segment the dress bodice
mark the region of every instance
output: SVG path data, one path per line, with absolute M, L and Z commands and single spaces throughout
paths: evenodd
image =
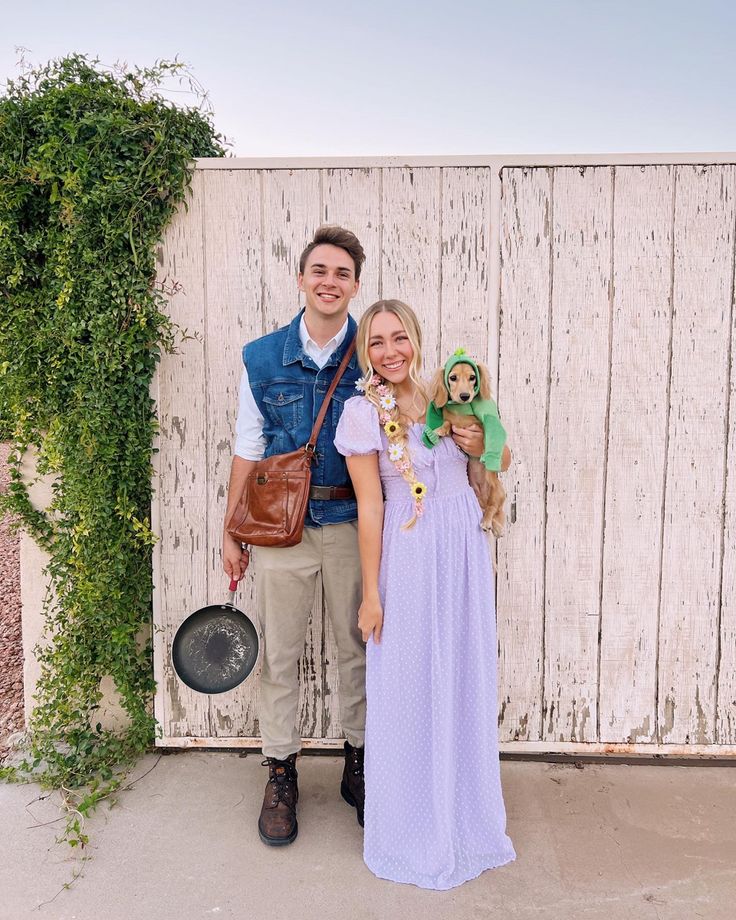
M 412 460 L 416 478 L 427 487 L 426 501 L 431 501 L 434 497 L 451 495 L 470 489 L 467 474 L 467 457 L 457 446 L 450 436 L 444 438 L 432 449 L 425 447 L 420 438 L 424 427 L 422 423 L 414 423 L 409 434 L 408 447 Z M 408 484 L 389 457 L 387 436 L 381 431 L 383 446 L 379 456 L 379 471 L 386 501 L 412 501 Z
M 365 397 L 355 397 L 347 401 L 336 432 L 335 445 L 338 451 L 346 456 L 377 452 L 379 459 L 379 472 L 386 502 L 405 501 L 408 505 L 413 502 L 408 481 L 404 479 L 389 455 L 389 439 L 380 423 L 377 409 Z M 467 457 L 456 445 L 451 437 L 443 437 L 434 448 L 427 448 L 423 443 L 421 437 L 424 427 L 423 423 L 414 423 L 409 430 L 408 447 L 417 480 L 426 486 L 427 492 L 423 502 L 431 502 L 436 498 L 471 492 L 467 474 Z

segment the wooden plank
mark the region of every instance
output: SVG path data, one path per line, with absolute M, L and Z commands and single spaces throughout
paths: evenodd
M 736 151 L 710 152 L 697 151 L 692 152 L 658 153 L 645 152 L 641 153 L 531 154 L 442 155 L 438 156 L 403 155 L 351 157 L 256 157 L 196 158 L 197 169 L 268 169 L 291 170 L 301 168 L 374 168 L 407 167 L 486 167 L 496 174 L 504 168 L 548 168 L 558 166 L 579 166 L 629 165 L 646 166 L 653 164 L 732 164 L 736 158 Z
M 726 433 L 727 444 L 722 565 L 720 652 L 718 664 L 718 689 L 716 723 L 716 741 L 721 744 L 736 744 L 736 315 L 732 293 L 731 304 L 730 386 Z M 732 292 L 736 289 L 736 276 L 732 288 Z
M 365 308 L 380 298 L 381 231 L 381 199 L 380 195 L 381 173 L 379 169 L 356 169 L 326 169 L 322 171 L 322 222 L 343 226 L 356 234 L 366 252 L 366 261 L 363 267 L 359 292 L 351 304 L 351 314 L 358 319 Z
M 610 168 L 561 168 L 555 170 L 553 208 L 553 264 L 550 395 L 548 412 L 546 616 L 545 629 L 544 736 L 546 740 L 596 741 L 597 721 L 597 673 L 607 401 L 609 378 L 612 177 Z
M 545 755 L 564 755 L 570 757 L 603 757 L 630 758 L 631 762 L 656 757 L 659 763 L 664 758 L 674 761 L 691 763 L 736 760 L 736 745 L 685 745 L 610 743 L 591 742 L 585 743 L 538 741 L 500 741 L 499 751 L 512 757 L 534 755 L 536 759 L 545 759 Z M 206 737 L 165 738 L 157 742 L 158 746 L 182 749 L 210 749 L 235 748 L 247 750 L 257 750 L 261 746 L 260 738 L 230 737 L 212 738 Z M 342 751 L 343 739 L 304 738 L 301 743 L 304 749 L 324 751 Z
M 474 169 L 447 168 L 442 170 L 442 247 L 441 270 L 440 363 L 461 346 L 470 354 L 488 365 L 490 358 L 490 348 L 498 350 L 498 341 L 490 342 L 488 333 L 489 319 L 489 290 L 490 178 L 489 169 Z
M 502 175 L 497 171 L 490 170 L 489 178 L 489 207 L 491 217 L 489 235 L 490 258 L 488 265 L 488 295 L 489 305 L 488 330 L 489 342 L 499 342 L 499 348 L 491 349 L 489 355 L 489 369 L 493 386 L 498 392 L 499 369 L 501 293 L 502 247 L 501 239 L 502 183 Z
M 381 207 L 380 192 L 381 170 L 357 169 L 328 169 L 322 171 L 322 216 L 325 223 L 339 224 L 353 231 L 359 238 L 366 254 L 359 292 L 351 304 L 351 312 L 357 319 L 367 307 L 380 297 Z M 322 666 L 323 678 L 323 736 L 327 738 L 339 738 L 343 736 L 339 707 L 339 685 L 337 648 L 329 618 L 323 610 Z
M 548 393 L 550 278 L 550 251 L 552 175 L 549 169 L 510 169 L 502 172 L 499 404 L 513 454 L 513 463 L 503 478 L 507 493 L 507 532 L 498 543 L 497 582 L 497 615 L 499 650 L 499 737 L 503 740 L 535 740 L 541 738 L 544 631 L 545 501 L 546 420 Z
M 268 171 L 263 173 L 263 218 L 264 258 L 263 265 L 264 293 L 263 314 L 265 331 L 271 331 L 291 321 L 299 306 L 297 278 L 299 256 L 319 225 L 321 210 L 319 170 L 294 170 L 290 171 Z M 304 654 L 299 664 L 300 692 L 300 731 L 303 736 L 321 736 L 323 723 L 323 683 L 322 662 L 323 620 L 321 594 L 317 593 L 307 629 Z
M 264 334 L 289 323 L 303 303 L 296 284 L 299 256 L 311 239 L 321 220 L 319 170 L 290 170 L 286 171 L 263 171 L 262 176 L 264 318 Z
M 158 537 L 152 549 L 152 579 L 153 583 L 152 600 L 152 661 L 155 685 L 153 714 L 155 721 L 160 729 L 155 744 L 162 743 L 161 735 L 167 735 L 168 729 L 164 730 L 169 709 L 168 692 L 164 670 L 167 649 L 170 641 L 163 626 L 162 615 L 162 599 L 160 587 L 163 577 L 163 566 L 161 554 L 161 471 L 160 461 L 161 432 L 159 426 L 152 440 L 152 464 L 151 479 L 152 489 L 151 512 L 151 531 Z M 151 380 L 150 393 L 157 419 L 161 418 L 160 379 L 160 361 Z M 158 250 L 157 281 L 161 280 L 158 275 L 163 261 L 165 249 L 162 245 Z M 24 640 L 27 631 L 24 623 Z
M 230 469 L 235 439 L 239 385 L 243 367 L 241 353 L 243 344 L 259 336 L 262 328 L 261 247 L 261 210 L 260 177 L 256 170 L 235 172 L 213 171 L 205 173 L 204 196 L 204 245 L 206 272 L 206 318 L 204 346 L 207 378 L 207 412 L 208 430 L 206 451 L 208 508 L 208 596 L 210 603 L 225 601 L 228 591 L 228 581 L 222 569 L 221 545 Z M 235 690 L 210 697 L 210 723 L 213 736 L 253 735 L 258 733 L 259 669 Z M 239 585 L 235 604 L 255 619 L 257 608 L 253 572 L 251 568 Z
M 656 741 L 656 664 L 662 516 L 667 419 L 671 317 L 672 209 L 673 172 L 669 166 L 615 168 L 614 225 L 614 287 L 610 410 L 604 540 L 600 667 L 600 741 Z
M 674 308 L 670 411 L 659 642 L 659 741 L 704 744 L 714 740 L 719 607 L 725 449 L 724 436 L 728 394 L 728 361 L 733 273 L 735 168 L 731 167 L 677 167 L 674 242 Z
M 425 371 L 429 375 L 439 364 L 440 323 L 441 205 L 441 171 L 437 168 L 392 168 L 383 170 L 382 198 L 383 232 L 381 267 L 381 296 L 388 299 L 398 299 L 409 304 L 417 314 L 423 333 L 423 354 Z
M 204 273 L 202 239 L 203 174 L 195 172 L 188 211 L 182 205 L 167 232 L 157 277 L 167 286 L 177 283 L 182 289 L 170 300 L 170 313 L 176 323 L 193 336 L 180 344 L 176 354 L 163 354 L 158 371 L 160 436 L 159 477 L 156 487 L 159 505 L 160 528 L 159 571 L 154 573 L 155 590 L 159 593 L 161 621 L 153 626 L 162 630 L 161 657 L 157 663 L 156 676 L 163 701 L 164 720 L 161 726 L 164 736 L 206 735 L 210 733 L 208 698 L 189 690 L 177 677 L 171 664 L 171 646 L 178 625 L 194 610 L 207 604 L 207 515 L 206 470 L 201 458 L 206 438 L 205 366 L 204 355 Z

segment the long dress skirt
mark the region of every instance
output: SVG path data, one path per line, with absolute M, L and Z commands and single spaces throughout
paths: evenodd
M 410 531 L 401 528 L 414 512 L 408 485 L 387 456 L 387 440 L 379 427 L 372 444 L 380 447 L 379 466 L 385 498 L 383 541 L 379 586 L 384 612 L 383 632 L 379 645 L 370 640 L 367 646 L 365 779 L 366 783 L 364 860 L 378 877 L 432 889 L 449 889 L 516 858 L 506 830 L 506 814 L 501 788 L 498 749 L 497 654 L 493 574 L 486 537 L 480 526 L 481 512 L 467 479 L 467 459 L 448 436 L 431 450 L 421 443 L 422 425 L 415 425 L 408 439 L 416 477 L 427 486 L 424 512 Z M 377 415 L 366 399 L 353 399 L 346 402 L 342 445 L 338 434 L 336 445 L 345 453 L 361 453 L 360 444 L 343 443 L 346 433 L 377 429 Z

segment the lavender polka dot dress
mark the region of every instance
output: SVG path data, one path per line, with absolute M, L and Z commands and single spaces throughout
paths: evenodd
M 345 456 L 377 452 L 385 500 L 383 544 L 378 586 L 385 614 L 381 643 L 367 646 L 365 779 L 366 785 L 364 860 L 378 877 L 432 889 L 449 889 L 516 858 L 513 845 L 506 833 L 506 817 L 500 781 L 497 728 L 497 652 L 492 569 L 477 500 L 468 483 L 466 457 L 448 437 L 431 450 L 421 444 L 422 424 L 414 425 L 408 439 L 416 476 L 428 488 L 423 514 L 408 532 L 400 528 L 414 513 L 408 485 L 388 457 L 388 442 L 373 405 L 362 396 L 347 400 L 335 437 L 336 449 Z

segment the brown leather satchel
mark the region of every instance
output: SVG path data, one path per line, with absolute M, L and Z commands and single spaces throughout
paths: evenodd
M 355 349 L 354 338 L 346 352 L 324 399 L 307 444 L 295 451 L 273 455 L 256 462 L 246 481 L 243 493 L 226 526 L 227 532 L 241 543 L 260 546 L 292 546 L 301 542 L 309 497 L 311 480 L 311 465 L 314 460 L 317 438 L 335 390 Z

